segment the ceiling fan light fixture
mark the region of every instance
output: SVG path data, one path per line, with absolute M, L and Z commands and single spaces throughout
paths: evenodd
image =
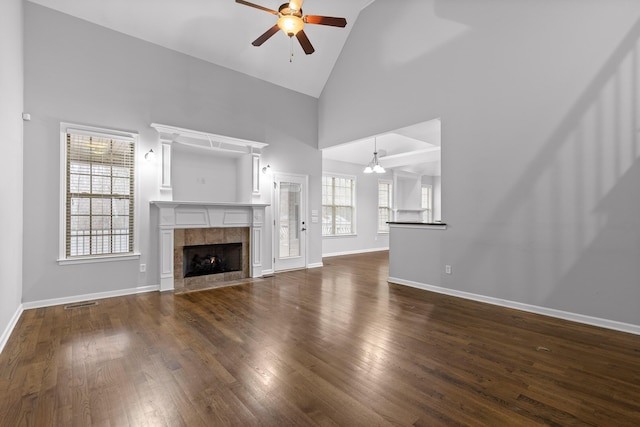
M 281 30 L 292 39 L 295 35 L 306 55 L 312 54 L 315 50 L 304 31 L 305 24 L 321 25 L 345 28 L 347 23 L 345 18 L 334 17 L 315 15 L 304 15 L 302 8 L 303 0 L 292 0 L 281 5 L 277 11 L 245 0 L 234 0 L 238 3 L 267 12 L 278 17 L 276 24 L 271 27 L 250 44 L 254 46 L 260 46 Z M 293 39 L 291 43 L 292 48 L 291 53 L 293 57 Z
M 294 36 L 300 31 L 304 28 L 304 21 L 300 17 L 293 15 L 282 15 L 277 22 L 278 27 L 286 34 L 290 37 Z
M 295 11 L 301 11 L 303 0 L 293 0 L 289 2 L 289 8 Z

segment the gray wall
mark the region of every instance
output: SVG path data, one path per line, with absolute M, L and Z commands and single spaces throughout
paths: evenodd
M 29 302 L 125 289 L 158 284 L 157 265 L 157 239 L 150 223 L 149 201 L 160 198 L 157 186 L 157 165 L 142 161 L 143 155 L 151 148 L 160 153 L 158 134 L 148 126 L 154 122 L 268 143 L 262 158 L 278 171 L 310 175 L 310 209 L 321 209 L 321 154 L 317 147 L 317 99 L 296 93 L 242 74 L 186 56 L 31 3 L 25 2 L 25 107 L 34 117 L 25 127 L 24 206 L 24 258 L 23 301 Z M 59 125 L 61 121 L 139 132 L 138 163 L 138 224 L 141 260 L 58 266 L 60 170 Z M 311 224 L 309 263 L 321 263 L 321 224 Z M 139 273 L 139 262 L 147 264 L 147 273 Z M 296 111 L 296 122 L 290 122 L 290 111 Z
M 495 0 L 405 0 L 399 15 L 396 1 L 377 0 L 361 12 L 320 100 L 319 144 L 322 148 L 436 117 L 442 117 L 442 219 L 451 226 L 439 235 L 438 255 L 430 258 L 453 266 L 453 275 L 443 275 L 444 265 L 431 266 L 421 281 L 431 285 L 632 324 L 640 325 L 640 144 L 638 140 L 640 2 L 629 0 L 566 0 L 558 2 Z
M 0 164 L 0 199 L 2 203 L 0 210 L 0 233 L 3 243 L 0 247 L 0 351 L 3 346 L 3 339 L 7 337 L 8 329 L 20 306 L 22 291 L 22 221 L 23 204 L 22 193 L 23 125 L 21 115 L 23 108 L 23 12 L 21 0 L 3 0 L 0 4 L 0 50 L 2 57 L 0 64 L 0 128 L 3 132 L 2 153 Z
M 387 233 L 377 234 L 377 219 L 378 179 L 392 179 L 391 174 L 364 174 L 362 165 L 327 159 L 323 159 L 323 173 L 353 176 L 356 180 L 356 236 L 338 237 L 324 237 L 322 247 L 323 255 L 331 255 L 388 249 L 389 237 Z

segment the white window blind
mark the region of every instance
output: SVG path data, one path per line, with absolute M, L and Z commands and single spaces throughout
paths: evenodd
M 378 186 L 378 232 L 384 233 L 389 232 L 389 226 L 387 222 L 392 220 L 392 184 L 387 181 L 379 181 Z
M 135 140 L 85 132 L 72 133 L 69 129 L 66 134 L 66 183 L 65 254 L 67 258 L 134 253 L 134 186 Z
M 322 201 L 323 215 L 322 236 L 347 235 L 355 234 L 355 178 L 332 176 L 323 176 L 322 184 Z

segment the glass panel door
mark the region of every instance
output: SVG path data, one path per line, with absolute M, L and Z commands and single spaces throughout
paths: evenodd
M 306 185 L 306 177 L 291 175 L 279 175 L 274 178 L 276 183 L 275 196 L 276 202 L 274 215 L 276 219 L 275 224 L 276 247 L 275 266 L 276 271 L 305 268 L 306 264 L 306 225 L 305 221 Z
M 279 246 L 280 244 L 279 253 L 281 258 L 300 257 L 300 229 L 297 224 L 300 224 L 300 203 L 301 185 L 296 183 L 282 181 L 279 186 Z

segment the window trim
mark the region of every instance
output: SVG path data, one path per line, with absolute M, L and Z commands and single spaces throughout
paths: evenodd
M 59 251 L 57 261 L 59 265 L 67 265 L 136 259 L 140 259 L 139 244 L 139 228 L 140 206 L 138 192 L 139 187 L 138 154 L 139 146 L 138 141 L 139 137 L 138 133 L 69 123 L 60 122 L 60 157 L 59 170 L 60 180 L 59 203 Z M 129 141 L 134 144 L 134 191 L 133 246 L 133 252 L 72 257 L 66 257 L 66 228 L 67 196 L 66 191 L 67 179 L 67 132 L 79 135 L 105 137 Z
M 380 230 L 380 218 L 379 214 L 380 204 L 380 198 L 379 194 L 380 188 L 380 184 L 388 184 L 390 189 L 389 193 L 389 208 L 388 206 L 389 214 L 389 221 L 393 221 L 394 211 L 393 204 L 393 181 L 388 179 L 379 179 L 376 188 L 376 219 L 377 227 L 376 225 L 377 234 L 388 235 L 390 231 L 388 226 L 387 230 Z
M 323 172 L 322 177 L 340 178 L 349 179 L 353 181 L 352 196 L 353 201 L 352 208 L 352 233 L 346 234 L 328 234 L 326 235 L 321 233 L 321 238 L 332 238 L 353 237 L 357 236 L 357 177 L 354 175 L 327 172 Z M 323 208 L 328 205 L 321 204 L 322 209 Z
M 422 215 L 423 222 L 431 223 L 434 221 L 433 216 L 433 184 L 421 184 L 421 208 L 425 210 Z M 429 203 L 430 208 L 426 208 L 423 206 L 424 202 L 423 198 L 422 200 L 423 191 L 428 188 L 429 190 Z M 429 218 L 425 222 L 424 215 L 428 210 L 429 214 Z

